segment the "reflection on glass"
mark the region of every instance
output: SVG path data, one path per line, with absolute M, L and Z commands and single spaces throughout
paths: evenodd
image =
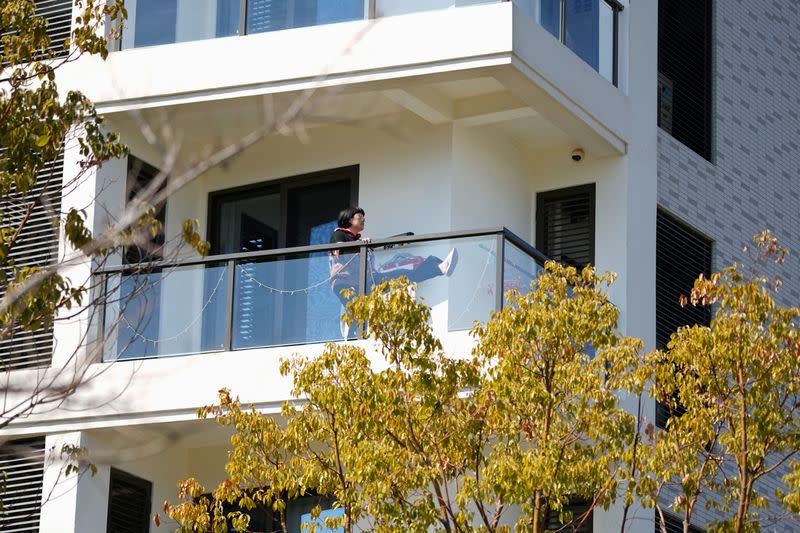
M 324 24 L 354 20 L 363 19 L 365 14 L 364 0 L 248 0 L 247 7 L 247 33 L 257 33 Z
M 225 336 L 226 270 L 224 266 L 191 266 L 143 274 L 110 276 L 107 282 L 108 300 L 105 312 L 105 324 L 108 335 L 104 360 L 110 360 L 154 357 L 222 350 Z
M 128 0 L 125 5 L 128 10 L 128 17 L 123 35 L 122 44 L 123 49 L 237 35 L 239 30 L 240 8 L 240 0 Z
M 389 248 L 377 247 L 371 252 L 368 273 L 368 288 L 388 279 L 404 276 L 417 283 L 417 296 L 432 309 L 433 328 L 448 331 L 470 329 L 476 320 L 487 321 L 495 305 L 494 286 L 496 275 L 496 240 L 493 236 L 447 240 L 396 246 Z M 454 249 L 458 257 L 450 276 L 444 276 L 438 266 Z
M 574 52 L 597 71 L 599 64 L 599 0 L 566 0 L 565 7 L 565 44 Z
M 599 25 L 599 39 L 598 43 L 599 55 L 599 61 L 598 70 L 600 74 L 613 83 L 614 53 L 614 21 L 615 17 L 613 9 L 605 2 L 600 2 Z
M 507 305 L 506 294 L 509 290 L 513 290 L 523 295 L 531 291 L 531 283 L 537 279 L 539 274 L 543 271 L 543 267 L 534 259 L 515 245 L 508 241 L 505 243 L 503 271 L 504 287 L 504 305 Z
M 343 336 L 340 318 L 343 312 L 342 306 L 331 285 L 329 256 L 327 252 L 320 252 L 287 259 L 283 257 L 255 262 L 245 262 L 237 264 L 234 288 L 233 349 L 237 349 L 341 340 Z
M 560 40 L 561 0 L 539 0 L 539 15 L 538 20 L 541 26 L 558 39 Z
M 561 40 L 575 53 L 607 79 L 613 83 L 614 72 L 614 23 L 616 15 L 612 7 L 604 0 L 514 0 L 524 8 L 528 2 L 535 2 L 529 11 L 537 22 L 557 39 Z M 563 28 L 564 33 L 562 37 L 562 7 L 563 9 Z

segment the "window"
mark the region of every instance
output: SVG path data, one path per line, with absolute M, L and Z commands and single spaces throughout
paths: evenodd
M 127 27 L 120 44 L 122 49 L 272 31 L 361 19 L 365 16 L 365 0 L 193 0 L 189 1 L 167 0 L 126 0 L 125 4 L 128 11 Z
M 24 227 L 10 254 L 16 267 L 30 266 L 45 267 L 56 259 L 58 250 L 58 232 L 53 222 L 60 215 L 63 167 L 63 153 L 57 159 L 41 168 L 37 176 L 37 184 L 25 194 L 13 190 L 2 197 L 3 224 L 14 228 L 24 223 Z M 18 329 L 14 331 L 11 337 L 0 341 L 0 368 L 4 371 L 49 366 L 52 358 L 53 340 L 53 331 L 51 326 L 34 332 L 24 332 Z M 34 207 L 28 217 L 27 210 L 32 203 Z M 8 276 L 8 270 L 2 274 Z
M 59 58 L 68 55 L 69 49 L 63 45 L 69 37 L 71 32 L 72 10 L 73 0 L 36 0 L 35 5 L 35 11 L 37 16 L 44 17 L 47 21 L 47 34 L 51 41 L 49 50 L 55 53 Z
M 209 236 L 212 254 L 248 252 L 328 243 L 337 225 L 338 214 L 343 208 L 356 203 L 358 167 L 352 166 L 302 176 L 211 193 L 209 197 Z M 268 345 L 305 343 L 312 339 L 328 340 L 342 337 L 337 323 L 328 318 L 341 315 L 339 300 L 331 290 L 309 292 L 307 298 L 297 298 L 271 291 L 265 291 L 264 287 L 307 287 L 315 281 L 329 276 L 329 255 L 323 251 L 309 254 L 295 254 L 242 264 L 238 269 L 234 288 L 235 310 L 232 349 L 242 349 Z
M 335 533 L 340 533 L 343 529 L 334 530 L 324 529 L 324 522 L 326 518 L 342 517 L 343 508 L 333 509 L 334 502 L 333 498 L 311 495 L 306 495 L 288 501 L 285 518 L 288 532 L 284 532 L 279 515 L 270 508 L 259 503 L 253 509 L 243 511 L 250 517 L 249 530 L 256 532 L 293 533 L 301 533 L 308 530 L 308 526 L 302 526 L 313 522 L 317 527 L 315 531 Z M 241 508 L 234 504 L 224 503 L 222 512 L 226 515 Z M 313 508 L 319 505 L 322 510 L 320 515 L 315 521 L 311 515 Z M 204 497 L 211 499 L 211 494 L 205 494 Z M 233 528 L 229 525 L 230 533 L 234 532 Z
M 711 80 L 712 58 L 712 0 L 695 0 L 688 2 L 681 0 L 659 0 L 658 6 L 658 122 L 660 127 L 689 148 L 707 160 L 711 160 L 711 127 L 712 89 Z
M 360 19 L 364 16 L 364 0 L 339 0 L 335 1 L 323 0 L 248 0 L 247 9 L 247 34 L 255 33 L 346 21 Z
M 164 236 L 163 231 L 154 237 L 145 229 L 141 228 L 137 236 L 138 244 L 127 247 L 124 253 L 124 263 L 129 264 L 151 261 L 157 261 L 163 259 Z M 127 163 L 126 198 L 129 203 L 135 199 L 137 195 L 147 188 L 160 171 L 153 166 L 134 156 L 129 156 Z M 156 208 L 155 217 L 163 226 L 166 221 L 166 205 L 162 201 Z M 166 183 L 160 186 L 159 191 L 163 190 Z
M 670 513 L 664 513 L 664 519 L 667 533 L 683 533 L 683 527 L 682 520 L 676 516 Z M 658 514 L 656 511 L 655 529 L 655 533 L 661 533 L 661 522 Z M 694 526 L 690 524 L 689 533 L 705 533 L 704 529 Z
M 536 0 L 533 11 L 540 25 L 616 86 L 618 81 L 619 16 L 623 9 L 623 5 L 616 0 Z
M 120 470 L 112 468 L 110 480 L 107 528 L 107 533 L 149 533 L 151 506 L 152 483 Z
M 3 504 L 0 514 L 0 531 L 12 533 L 37 533 L 39 529 L 40 512 L 42 500 L 45 446 L 45 437 L 38 437 L 29 439 L 8 441 L 0 447 L 0 471 L 7 475 L 5 480 L 0 479 L 0 500 Z
M 536 221 L 536 247 L 551 259 L 579 268 L 594 263 L 595 227 L 595 184 L 561 189 L 537 194 Z
M 681 295 L 689 295 L 695 280 L 701 274 L 710 275 L 711 265 L 712 242 L 685 224 L 659 208 L 657 215 L 656 256 L 656 344 L 659 349 L 665 348 L 673 332 L 683 326 L 710 323 L 711 313 L 709 307 L 681 306 L 679 300 Z M 664 404 L 658 403 L 656 410 L 656 426 L 664 428 L 670 415 L 681 413 L 669 413 Z
M 357 204 L 358 166 L 351 166 L 214 192 L 209 195 L 209 235 L 212 254 L 244 252 L 279 248 L 328 243 L 331 234 L 335 228 L 339 212 L 349 205 Z
M 564 513 L 568 511 L 572 513 L 572 518 L 567 522 L 561 522 L 558 512 L 548 510 L 546 529 L 549 531 L 559 531 L 565 533 L 591 533 L 593 530 L 593 513 L 589 510 L 591 506 L 591 501 L 583 499 L 573 499 L 563 507 Z M 589 512 L 584 521 L 584 515 Z

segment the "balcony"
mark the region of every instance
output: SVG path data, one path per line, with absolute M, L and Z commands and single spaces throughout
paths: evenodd
M 428 256 L 443 257 L 454 247 L 460 255 L 451 277 L 437 276 L 417 284 L 417 296 L 432 308 L 432 326 L 438 335 L 470 329 L 475 321 L 484 321 L 504 305 L 503 296 L 509 288 L 525 292 L 541 270 L 545 256 L 508 230 L 498 229 L 388 238 L 367 244 L 361 242 L 310 246 L 214 256 L 190 261 L 128 265 L 98 271 L 106 305 L 99 312 L 106 341 L 104 361 L 140 359 L 336 341 L 353 338 L 359 333 L 340 321 L 344 307 L 331 286 L 330 253 L 338 250 L 341 263 L 353 273 L 357 292 L 363 294 L 385 279 L 404 274 Z
M 372 19 L 423 11 L 429 11 L 481 4 L 498 3 L 507 0 L 221 0 L 127 0 L 128 18 L 122 40 L 118 45 L 121 50 L 166 44 L 224 37 L 230 37 L 351 21 Z M 512 0 L 518 7 L 613 84 L 618 85 L 618 61 L 620 17 L 624 6 L 617 0 Z

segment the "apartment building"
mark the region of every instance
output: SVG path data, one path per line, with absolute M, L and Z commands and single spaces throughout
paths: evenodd
M 223 165 L 216 165 L 184 185 L 158 208 L 166 233 L 154 251 L 133 250 L 102 266 L 87 263 L 73 268 L 75 279 L 94 279 L 98 301 L 76 317 L 57 321 L 54 330 L 1 346 L 9 383 L 29 384 L 87 360 L 89 377 L 67 401 L 15 422 L 3 434 L 41 453 L 2 458 L 12 480 L 0 529 L 18 532 L 168 531 L 175 525 L 154 526 L 149 516 L 176 491 L 176 481 L 192 474 L 210 486 L 223 477 L 228 434 L 194 415 L 224 385 L 265 412 L 277 412 L 291 385 L 277 371 L 281 356 L 318 353 L 326 341 L 341 341 L 340 304 L 329 287 L 328 240 L 340 209 L 354 203 L 366 209 L 371 245 L 356 247 L 361 291 L 370 290 L 366 262 L 388 267 L 410 256 L 442 255 L 455 246 L 460 253 L 456 273 L 424 284 L 418 292 L 432 307 L 433 325 L 450 354 L 469 351 L 468 326 L 503 305 L 502 289 L 525 287 L 539 270 L 540 255 L 619 273 L 610 296 L 621 309 L 621 330 L 655 348 L 676 326 L 709 319 L 678 308 L 676 297 L 698 272 L 718 268 L 738 256 L 741 244 L 763 227 L 773 227 L 788 245 L 800 251 L 800 197 L 792 182 L 800 169 L 798 117 L 799 7 L 794 1 L 753 2 L 585 0 L 130 0 L 126 28 L 107 61 L 85 57 L 59 71 L 60 88 L 83 90 L 130 149 L 128 160 L 110 161 L 76 184 L 77 148 L 68 143 L 62 162 L 65 187 L 60 206 L 85 208 L 98 232 L 114 220 L 137 191 L 165 169 L 174 183 L 215 152 L 255 136 L 257 140 Z M 98 471 L 96 475 L 60 479 L 62 444 L 86 446 Z M 70 0 L 37 1 L 56 39 L 66 35 L 74 15 Z M 183 220 L 197 218 L 212 254 L 201 259 L 178 244 Z M 618 531 L 623 509 L 595 510 L 587 530 Z M 653 532 L 653 511 L 633 508 L 628 532 Z M 800 279 L 796 255 L 784 275 L 786 301 L 797 301 Z M 69 252 L 49 241 L 31 249 L 32 264 Z M 649 401 L 643 414 L 662 423 L 666 414 Z M 164 260 L 159 268 L 137 271 L 130 266 L 144 260 Z M 308 503 L 299 500 L 290 512 L 297 527 Z

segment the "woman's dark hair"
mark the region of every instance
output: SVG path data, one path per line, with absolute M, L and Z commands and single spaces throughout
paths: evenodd
M 362 208 L 355 206 L 351 206 L 342 210 L 339 215 L 338 222 L 338 227 L 347 229 L 351 226 L 352 220 L 355 215 L 358 214 L 365 216 L 365 212 Z

